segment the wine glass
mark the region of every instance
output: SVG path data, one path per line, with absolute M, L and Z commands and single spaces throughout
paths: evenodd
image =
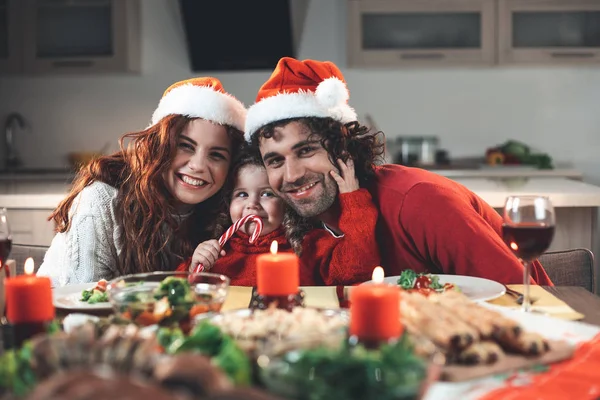
M 6 277 L 10 273 L 5 265 L 11 250 L 12 246 L 12 236 L 10 228 L 8 221 L 8 214 L 6 208 L 0 208 L 0 270 L 5 269 Z
M 4 273 L 4 277 L 0 278 L 0 285 L 3 284 L 2 280 L 10 277 L 10 273 L 6 264 L 12 245 L 12 236 L 8 221 L 6 208 L 0 208 L 0 273 Z M 0 301 L 0 322 L 0 327 L 5 327 L 7 323 L 5 314 L 6 308 L 6 304 L 3 297 Z M 2 290 L 2 296 L 4 296 L 4 290 Z M 1 334 L 5 334 L 3 330 Z
M 547 197 L 539 196 L 509 196 L 505 202 L 502 228 L 504 241 L 510 249 L 522 262 L 524 266 L 524 288 L 522 310 L 528 313 L 531 309 L 530 296 L 530 273 L 531 263 L 549 248 L 554 235 L 555 225 L 555 215 L 553 206 Z

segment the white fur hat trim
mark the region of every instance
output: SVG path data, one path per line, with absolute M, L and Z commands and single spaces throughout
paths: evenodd
M 228 94 L 216 91 L 212 87 L 206 86 L 199 86 L 191 84 L 187 84 L 175 88 L 171 90 L 161 99 L 157 108 L 154 112 L 152 118 L 152 126 L 166 116 L 173 114 L 182 115 L 194 118 L 201 118 L 219 124 L 232 126 L 243 132 L 244 128 L 247 111 L 244 105 L 239 100 Z

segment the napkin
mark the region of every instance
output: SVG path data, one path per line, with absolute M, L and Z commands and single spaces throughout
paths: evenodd
M 530 285 L 530 296 L 538 299 L 532 306 L 532 310 L 548 314 L 553 317 L 568 320 L 579 320 L 584 318 L 584 315 L 574 310 L 568 305 L 540 286 L 536 285 Z M 506 294 L 494 300 L 487 301 L 488 303 L 518 309 L 521 307 L 516 301 L 516 297 Z M 524 289 L 524 285 L 508 285 L 508 287 L 523 294 Z
M 521 381 L 517 383 L 507 382 L 507 386 L 493 391 L 483 396 L 480 400 L 502 400 L 535 399 L 560 400 L 564 399 L 595 400 L 600 397 L 600 382 L 598 376 L 600 369 L 600 335 L 596 335 L 591 341 L 580 344 L 577 349 L 573 358 L 550 366 L 547 372 L 531 376 L 528 382 Z
M 251 299 L 252 293 L 252 287 L 230 286 L 226 299 L 222 307 L 221 311 L 226 311 L 238 309 L 248 308 Z
M 336 287 L 317 287 L 314 286 L 310 287 L 300 287 L 305 293 L 305 304 L 307 307 L 311 307 L 335 309 L 339 309 L 339 304 Z M 228 294 L 224 304 L 223 303 L 222 311 L 226 311 L 244 308 L 248 308 L 252 294 L 252 287 L 230 286 Z

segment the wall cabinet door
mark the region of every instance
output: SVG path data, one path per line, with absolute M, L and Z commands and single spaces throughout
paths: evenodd
M 492 65 L 495 61 L 495 4 L 492 0 L 348 0 L 348 65 L 356 67 L 395 67 L 419 65 Z
M 576 64 L 587 64 L 600 62 L 600 0 L 499 0 L 499 60 L 503 63 Z
M 8 218 L 13 238 L 13 243 L 49 246 L 55 234 L 55 225 L 53 221 L 48 221 L 47 219 L 53 210 L 12 209 L 8 209 Z
M 24 62 L 26 71 L 32 73 L 57 72 L 139 72 L 140 55 L 139 8 L 139 0 L 22 0 L 25 5 L 25 20 L 28 27 L 25 32 Z
M 23 8 L 20 0 L 0 0 L 0 74 L 7 74 L 20 72 L 22 69 L 23 62 L 22 43 L 23 35 L 18 22 L 21 20 Z

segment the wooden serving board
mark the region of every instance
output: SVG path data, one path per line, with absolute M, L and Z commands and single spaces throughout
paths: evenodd
M 493 364 L 485 365 L 486 364 L 469 366 L 464 365 L 448 365 L 443 368 L 440 379 L 444 381 L 455 382 L 459 382 L 501 373 L 507 373 L 522 369 L 527 369 L 539 365 L 546 365 L 571 358 L 575 350 L 575 346 L 563 341 L 548 340 L 550 350 L 541 356 L 535 356 L 529 357 L 521 355 L 507 354 Z

